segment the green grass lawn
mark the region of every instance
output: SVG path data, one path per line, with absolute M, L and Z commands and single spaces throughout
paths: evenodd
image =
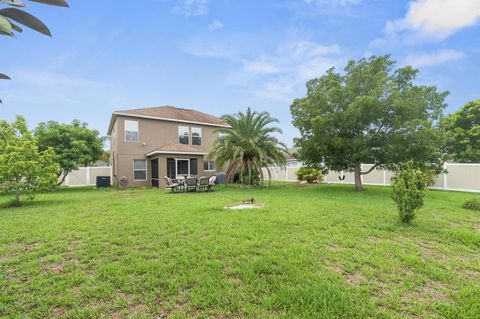
M 335 318 L 480 318 L 480 213 L 460 208 L 468 198 L 480 198 L 478 194 L 432 191 L 428 193 L 425 206 L 411 226 L 400 225 L 388 188 L 370 187 L 363 193 L 355 193 L 352 186 L 304 186 L 288 185 L 259 189 L 221 188 L 212 193 L 170 194 L 151 189 L 120 190 L 68 189 L 40 196 L 22 208 L 0 208 L 0 317 L 9 318 Z M 243 211 L 228 211 L 224 206 L 238 203 L 252 196 L 265 205 L 263 209 Z M 1 204 L 10 198 L 0 197 Z

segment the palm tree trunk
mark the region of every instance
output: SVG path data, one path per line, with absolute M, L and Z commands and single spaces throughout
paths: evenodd
M 252 186 L 252 182 L 251 178 L 252 172 L 252 165 L 251 160 L 248 160 L 248 170 L 249 182 L 249 186 Z

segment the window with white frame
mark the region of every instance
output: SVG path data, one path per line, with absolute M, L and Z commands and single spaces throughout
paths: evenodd
M 204 170 L 207 171 L 214 171 L 215 169 L 215 165 L 213 161 L 204 161 Z
M 138 121 L 125 120 L 125 141 L 128 142 L 139 142 L 139 138 Z
M 137 181 L 146 181 L 147 179 L 147 160 L 134 160 L 133 162 L 133 166 L 134 180 Z
M 201 145 L 202 143 L 202 129 L 197 127 L 192 127 L 192 145 Z
M 188 145 L 189 143 L 189 127 L 185 126 L 179 126 L 179 143 Z

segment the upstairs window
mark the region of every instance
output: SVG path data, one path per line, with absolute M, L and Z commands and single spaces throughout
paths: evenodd
M 204 170 L 207 171 L 213 171 L 215 170 L 215 166 L 213 161 L 204 161 Z
M 139 142 L 138 122 L 139 121 L 135 121 L 125 120 L 125 141 L 128 142 Z
M 202 141 L 202 128 L 192 127 L 192 145 L 201 145 Z
M 188 145 L 189 143 L 189 127 L 183 126 L 179 126 L 179 143 Z

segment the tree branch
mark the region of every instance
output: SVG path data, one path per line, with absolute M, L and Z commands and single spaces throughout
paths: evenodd
M 374 164 L 368 171 L 364 172 L 360 172 L 360 175 L 366 175 L 373 171 L 376 167 L 378 167 L 379 164 L 377 163 L 378 164 Z

